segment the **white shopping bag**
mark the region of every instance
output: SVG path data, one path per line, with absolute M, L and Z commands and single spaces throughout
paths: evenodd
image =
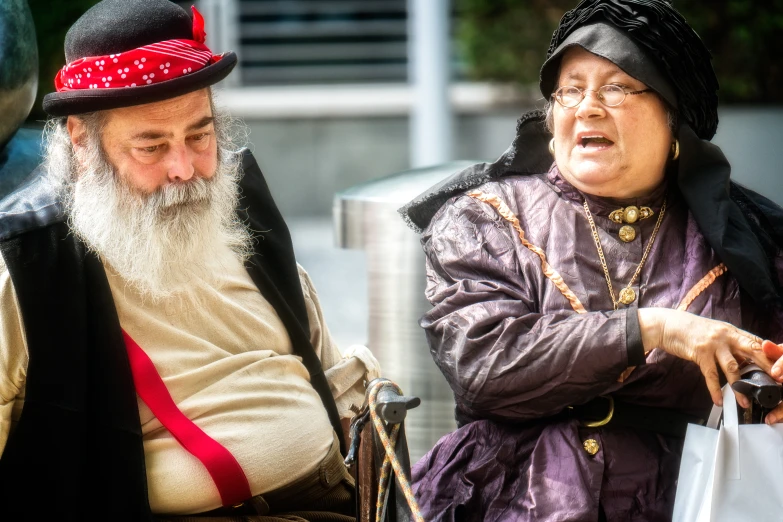
M 688 424 L 679 474 L 673 517 L 673 522 L 783 522 L 783 425 L 738 425 L 736 401 L 732 388 L 727 385 L 723 389 L 724 406 L 722 427 L 715 429 L 721 411 L 715 407 L 707 427 Z

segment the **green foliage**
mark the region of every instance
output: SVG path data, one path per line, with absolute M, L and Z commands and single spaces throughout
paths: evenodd
M 466 63 L 468 75 L 474 79 L 528 84 L 537 82 L 540 68 L 544 60 L 551 36 L 564 12 L 574 6 L 574 0 L 457 0 L 457 34 L 460 54 Z
M 783 103 L 783 0 L 675 0 L 674 4 L 701 37 L 713 55 L 713 64 L 721 86 L 720 95 L 721 102 L 736 103 Z M 460 54 L 470 77 L 476 80 L 510 82 L 524 84 L 537 83 L 539 70 L 544 60 L 551 36 L 561 16 L 576 5 L 577 0 L 456 0 L 457 14 L 457 36 Z
M 99 0 L 69 0 L 65 1 L 41 0 L 28 0 L 36 30 L 39 58 L 39 82 L 37 100 L 27 121 L 44 120 L 46 116 L 41 107 L 42 100 L 44 95 L 54 91 L 54 78 L 58 71 L 65 65 L 64 48 L 65 35 L 72 24 L 88 9 Z

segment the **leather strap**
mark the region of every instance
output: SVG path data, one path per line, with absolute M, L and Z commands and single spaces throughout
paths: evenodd
M 156 417 L 172 434 L 183 447 L 201 461 L 211 476 L 219 492 L 223 506 L 233 506 L 239 504 L 252 497 L 247 477 L 233 455 L 223 446 L 209 436 L 182 413 L 173 400 L 150 358 L 136 342 L 123 329 L 123 336 L 127 350 L 136 391 L 140 397 Z
M 638 429 L 649 431 L 672 437 L 685 438 L 688 423 L 704 425 L 705 419 L 683 413 L 676 410 L 637 405 L 614 400 L 613 405 L 614 410 L 610 419 L 602 428 L 622 427 Z M 570 410 L 573 417 L 583 422 L 599 421 L 606 418 L 609 408 L 609 402 L 607 398 L 597 397 L 583 405 L 575 406 Z

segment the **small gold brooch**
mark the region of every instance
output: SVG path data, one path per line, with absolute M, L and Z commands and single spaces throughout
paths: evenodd
M 609 218 L 612 221 L 616 223 L 625 223 L 632 224 L 640 220 L 646 219 L 654 215 L 654 211 L 648 207 L 642 207 L 631 206 L 619 209 L 610 213 Z
M 633 241 L 636 237 L 636 232 L 634 228 L 628 225 L 623 225 L 620 229 L 618 234 L 621 240 L 625 242 L 629 242 Z

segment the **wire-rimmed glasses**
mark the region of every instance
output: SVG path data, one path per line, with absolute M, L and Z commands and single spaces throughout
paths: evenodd
M 557 89 L 552 95 L 563 108 L 574 108 L 585 98 L 588 91 L 595 92 L 599 101 L 606 106 L 611 107 L 615 107 L 623 103 L 627 95 L 636 95 L 648 92 L 653 90 L 649 88 L 641 90 L 633 91 L 621 86 L 613 84 L 609 84 L 601 87 L 596 90 L 588 89 L 584 89 L 574 86 L 563 86 Z

